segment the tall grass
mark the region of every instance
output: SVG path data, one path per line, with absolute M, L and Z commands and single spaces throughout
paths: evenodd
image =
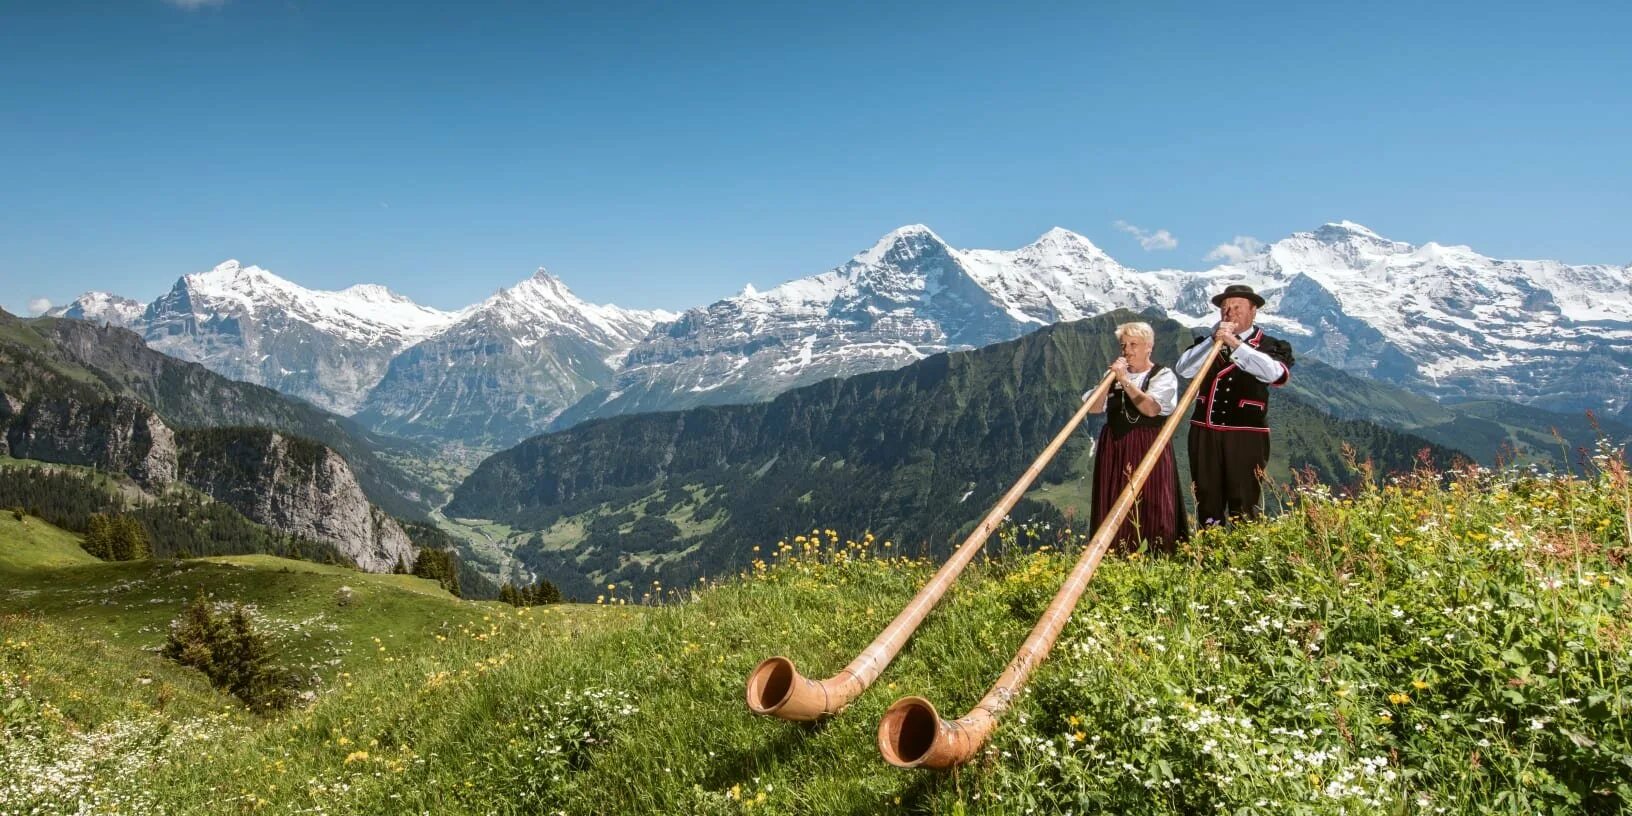
M 950 713 L 974 704 L 1020 642 L 1074 561 L 1082 530 L 1011 528 L 957 585 L 871 692 L 833 720 L 812 727 L 750 717 L 743 702 L 743 678 L 761 657 L 785 653 L 814 674 L 838 669 L 888 621 L 935 566 L 895 555 L 889 543 L 822 530 L 763 546 L 763 560 L 735 579 L 680 589 L 651 587 L 650 606 L 499 609 L 355 665 L 309 708 L 272 719 L 211 726 L 219 736 L 150 757 L 140 773 L 95 775 L 87 785 L 177 813 L 1235 813 L 1613 813 L 1632 807 L 1632 703 L 1625 685 L 1632 663 L 1625 483 L 1611 470 L 1570 477 L 1516 471 L 1422 474 L 1337 497 L 1304 488 L 1278 518 L 1203 533 L 1175 558 L 1107 558 L 1057 647 L 976 763 L 955 773 L 902 773 L 883 764 L 873 743 L 878 718 L 895 696 L 923 693 Z M 5 658 L 6 694 L 37 693 L 14 679 L 35 658 Z M 136 719 L 165 723 L 174 715 L 155 711 Z

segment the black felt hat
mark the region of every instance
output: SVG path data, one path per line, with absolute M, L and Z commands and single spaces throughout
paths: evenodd
M 1249 286 L 1244 284 L 1233 284 L 1226 287 L 1224 291 L 1210 299 L 1214 306 L 1221 306 L 1225 299 L 1233 297 L 1242 297 L 1253 303 L 1255 307 L 1262 307 L 1266 301 Z

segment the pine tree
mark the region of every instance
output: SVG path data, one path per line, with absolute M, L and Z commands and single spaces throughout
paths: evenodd
M 111 560 L 126 561 L 145 559 L 151 556 L 151 546 L 146 531 L 138 520 L 128 515 L 118 515 L 109 519 L 109 549 L 111 553 Z
M 548 580 L 541 579 L 529 586 L 519 588 L 507 581 L 500 591 L 499 600 L 517 607 L 546 605 L 562 602 L 562 596 L 558 588 Z
M 446 550 L 427 547 L 421 549 L 416 559 L 412 574 L 419 577 L 437 580 L 441 586 L 456 597 L 460 597 L 460 586 L 457 562 L 454 555 Z
M 101 560 L 113 560 L 114 556 L 112 524 L 108 516 L 97 512 L 89 517 L 82 547 L 87 553 Z
M 293 701 L 291 684 L 273 666 L 274 655 L 270 642 L 256 630 L 244 606 L 234 603 L 226 616 L 218 615 L 201 590 L 172 625 L 162 652 L 165 657 L 203 672 L 215 686 L 230 692 L 254 708 L 265 710 L 283 708 Z

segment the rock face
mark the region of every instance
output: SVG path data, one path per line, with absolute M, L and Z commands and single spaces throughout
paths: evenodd
M 250 519 L 274 529 L 332 543 L 365 571 L 388 572 L 399 563 L 411 567 L 415 555 L 413 544 L 399 524 L 371 505 L 345 461 L 323 445 L 269 431 L 235 429 L 185 432 L 182 438 L 181 465 L 185 483 L 236 509 Z
M 10 449 L 7 430 L 10 426 L 12 418 L 22 411 L 23 405 L 20 401 L 4 393 L 0 393 L 0 456 L 10 456 Z
M 158 489 L 177 480 L 178 454 L 174 434 L 148 406 L 127 397 L 86 402 L 71 396 L 42 397 L 26 402 L 0 394 L 0 426 L 4 426 L 3 452 L 13 457 L 92 466 L 111 472 L 123 473 L 145 487 Z
M 426 456 L 409 444 L 375 435 L 355 423 L 268 388 L 230 380 L 198 364 L 184 362 L 148 348 L 139 336 L 128 330 L 67 319 L 42 319 L 27 322 L 27 327 L 50 344 L 51 354 L 58 362 L 80 366 L 109 389 L 151 406 L 170 427 L 184 428 L 260 427 L 316 441 L 333 449 L 347 461 L 373 503 L 399 518 L 422 519 L 431 507 L 436 488 L 387 460 L 391 456 Z

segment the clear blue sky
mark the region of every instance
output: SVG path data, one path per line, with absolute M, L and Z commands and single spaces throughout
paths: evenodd
M 0 306 L 21 313 L 37 297 L 60 303 L 92 287 L 150 300 L 183 275 L 232 256 L 318 289 L 377 281 L 436 307 L 465 306 L 545 265 L 591 301 L 676 309 L 829 269 L 899 224 L 926 222 L 957 247 L 1017 248 L 1056 224 L 1086 234 L 1129 266 L 1201 268 L 1211 247 L 1243 234 L 1270 241 L 1329 220 L 1351 218 L 1399 240 L 1466 243 L 1489 255 L 1626 264 L 1632 255 L 1632 3 L 1173 3 L 611 2 L 601 6 L 489 0 L 378 3 L 337 0 L 4 0 L 0 19 Z M 1176 237 L 1175 249 L 1149 250 L 1112 224 L 1119 220 Z

